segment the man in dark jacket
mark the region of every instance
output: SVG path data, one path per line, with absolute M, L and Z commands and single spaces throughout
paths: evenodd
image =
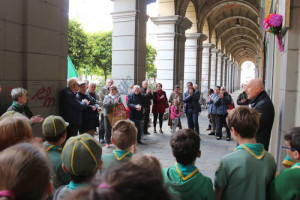
M 133 92 L 132 93 L 128 95 L 128 100 L 127 105 L 129 108 L 129 115 L 130 120 L 134 122 L 136 127 L 138 131 L 137 138 L 137 143 L 140 144 L 144 144 L 141 142 L 141 138 L 143 134 L 142 124 L 143 122 L 143 115 L 144 101 L 144 97 L 140 92 L 140 87 L 137 85 L 136 84 L 133 88 Z
M 199 126 L 198 119 L 199 112 L 201 112 L 201 108 L 199 103 L 200 95 L 199 91 L 194 89 L 193 87 L 193 83 L 192 82 L 188 82 L 187 84 L 188 92 L 187 90 L 184 94 L 183 101 L 185 103 L 184 110 L 186 114 L 188 123 L 188 128 L 189 128 L 196 131 L 199 135 L 200 134 L 199 130 Z
M 94 137 L 95 130 L 98 124 L 99 124 L 99 120 L 97 117 L 98 112 L 100 112 L 100 107 L 94 98 L 88 93 L 87 92 L 87 87 L 85 82 L 83 82 L 79 84 L 79 92 L 77 93 L 76 98 L 80 101 L 84 100 L 85 99 L 89 101 L 89 105 L 85 107 L 82 111 L 82 123 L 79 129 L 79 130 L 81 134 L 86 133 L 88 133 Z
M 237 99 L 237 104 L 240 105 L 249 105 L 250 101 L 248 98 L 247 93 L 246 94 L 245 90 L 241 93 L 240 93 Z
M 69 125 L 67 128 L 67 139 L 72 136 L 76 136 L 78 133 L 79 128 L 82 123 L 82 110 L 89 104 L 88 100 L 84 99 L 80 101 L 76 98 L 76 94 L 78 90 L 78 82 L 76 78 L 71 78 L 68 83 L 68 87 L 67 87 L 62 90 L 61 97 L 61 102 L 60 107 L 62 115 L 65 121 L 69 123 Z
M 245 90 L 248 96 L 248 98 L 252 100 L 252 101 L 249 105 L 249 107 L 253 108 L 258 111 L 261 115 L 259 123 L 259 127 L 258 131 L 256 135 L 256 139 L 257 143 L 259 143 L 263 144 L 266 151 L 268 151 L 270 136 L 271 138 L 271 132 L 273 124 L 275 112 L 273 104 L 271 100 L 265 91 L 263 82 L 259 79 L 251 79 L 247 85 Z
M 149 117 L 150 113 L 151 99 L 153 99 L 153 95 L 150 88 L 146 88 L 148 87 L 148 83 L 147 81 L 143 81 L 142 84 L 142 89 L 141 87 L 140 92 L 144 97 L 144 114 L 143 129 L 143 133 L 146 135 L 150 135 L 150 133 L 148 131 Z

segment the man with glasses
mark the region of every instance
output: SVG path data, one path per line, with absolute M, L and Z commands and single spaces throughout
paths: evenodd
M 295 164 L 291 166 L 291 168 L 283 170 L 275 179 L 271 184 L 270 187 L 270 199 L 274 200 L 289 199 L 300 199 L 300 183 L 299 185 L 300 179 L 300 127 L 296 127 L 292 129 L 284 136 L 285 144 L 286 145 L 281 147 L 286 150 L 286 152 L 290 158 Z
M 200 95 L 199 91 L 194 89 L 193 87 L 193 83 L 192 82 L 188 82 L 187 84 L 188 92 L 187 90 L 184 94 L 183 102 L 185 103 L 184 109 L 187 117 L 188 124 L 188 128 L 189 128 L 196 131 L 198 135 L 199 134 L 200 134 L 199 130 L 199 126 L 198 119 L 199 112 L 201 112 L 201 108 L 199 103 Z

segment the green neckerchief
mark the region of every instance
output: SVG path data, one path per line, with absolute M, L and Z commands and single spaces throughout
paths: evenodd
M 122 150 L 113 150 L 113 153 L 117 159 L 117 160 L 121 160 L 128 155 L 130 156 L 133 155 L 130 151 Z
M 264 156 L 265 152 L 263 144 L 255 143 L 246 143 L 242 145 L 237 146 L 235 150 L 243 149 L 247 151 L 253 156 L 257 159 L 261 159 Z
M 300 162 L 298 162 L 294 164 L 291 168 L 300 168 Z
M 44 142 L 43 144 L 45 147 L 45 151 L 48 152 L 50 150 L 55 150 L 62 151 L 62 147 L 54 145 L 49 144 L 48 142 Z
M 91 184 L 87 184 L 75 183 L 72 181 L 71 180 L 68 186 L 68 189 L 72 191 L 74 191 L 83 187 L 87 187 Z
M 24 111 L 24 106 L 20 106 L 17 102 L 13 101 L 12 105 L 17 108 L 22 110 L 23 113 Z
M 184 181 L 187 180 L 199 172 L 197 167 L 193 165 L 186 165 L 184 166 L 178 163 L 175 163 L 174 167 L 175 169 Z

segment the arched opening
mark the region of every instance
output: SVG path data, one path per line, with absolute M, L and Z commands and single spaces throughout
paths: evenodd
M 247 84 L 250 80 L 255 78 L 255 66 L 253 62 L 249 61 L 245 61 L 241 66 L 241 84 Z

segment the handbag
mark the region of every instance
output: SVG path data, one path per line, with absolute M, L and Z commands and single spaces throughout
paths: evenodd
M 165 108 L 169 108 L 169 103 L 166 101 L 163 102 L 163 103 L 165 107 Z

